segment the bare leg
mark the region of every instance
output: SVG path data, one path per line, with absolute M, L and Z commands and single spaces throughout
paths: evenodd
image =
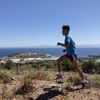
M 81 69 L 80 68 L 79 64 L 77 60 L 74 60 L 72 63 L 74 67 L 79 74 L 79 75 L 83 81 L 85 79 L 84 75 Z
M 61 74 L 61 65 L 64 61 L 69 60 L 65 55 L 63 56 L 61 56 L 57 61 L 57 69 L 60 74 Z
M 74 67 L 79 74 L 80 78 L 81 76 L 82 82 L 81 80 L 82 84 L 82 88 L 86 88 L 91 87 L 89 85 L 89 81 L 86 79 L 85 78 L 84 74 L 80 68 L 79 64 L 77 60 L 75 60 L 71 63 L 73 63 Z

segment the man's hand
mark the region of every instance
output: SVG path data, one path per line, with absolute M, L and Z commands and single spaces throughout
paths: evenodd
M 64 49 L 63 52 L 66 52 L 66 49 Z
M 58 42 L 57 44 L 58 46 L 62 46 L 66 48 L 68 48 L 69 45 L 68 45 Z
M 58 46 L 62 44 L 60 43 L 59 41 L 57 44 Z

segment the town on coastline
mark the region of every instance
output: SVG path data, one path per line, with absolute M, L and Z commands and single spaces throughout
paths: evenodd
M 52 60 L 50 61 L 54 60 L 57 60 L 58 58 L 59 57 L 52 56 L 48 54 L 44 54 L 34 53 L 16 53 L 18 54 L 8 55 L 10 56 L 0 58 L 0 63 L 5 63 L 10 60 L 11 61 L 14 63 L 20 63 L 33 62 L 47 61 L 48 61 Z
M 58 59 L 58 57 L 49 55 L 50 54 L 48 54 L 34 53 L 17 53 L 15 54 L 3 57 L 0 58 L 0 63 L 5 63 L 10 60 L 11 61 L 14 63 L 20 63 L 33 62 L 49 61 L 52 60 L 50 61 L 54 61 Z M 84 58 L 82 57 L 78 58 L 81 59 L 83 61 L 88 61 L 89 59 L 93 59 L 97 62 L 100 62 L 100 56 L 89 55 L 89 56 Z

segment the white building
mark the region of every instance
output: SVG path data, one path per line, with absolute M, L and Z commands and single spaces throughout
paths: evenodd
M 13 61 L 12 62 L 16 63 L 20 63 L 21 59 L 17 58 L 13 58 L 9 60 Z
M 27 58 L 23 59 L 23 62 L 31 62 L 35 61 L 35 58 Z
M 99 63 L 100 63 L 100 59 L 97 59 L 96 62 Z

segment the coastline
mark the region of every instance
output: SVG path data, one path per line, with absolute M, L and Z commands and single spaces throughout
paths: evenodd
M 65 54 L 62 52 L 63 48 L 0 48 L 0 57 L 3 57 L 11 55 L 18 53 L 36 53 L 47 54 L 58 57 Z M 78 57 L 84 57 L 85 58 L 91 56 L 89 55 L 96 56 L 100 55 L 100 48 L 76 48 L 76 50 Z

